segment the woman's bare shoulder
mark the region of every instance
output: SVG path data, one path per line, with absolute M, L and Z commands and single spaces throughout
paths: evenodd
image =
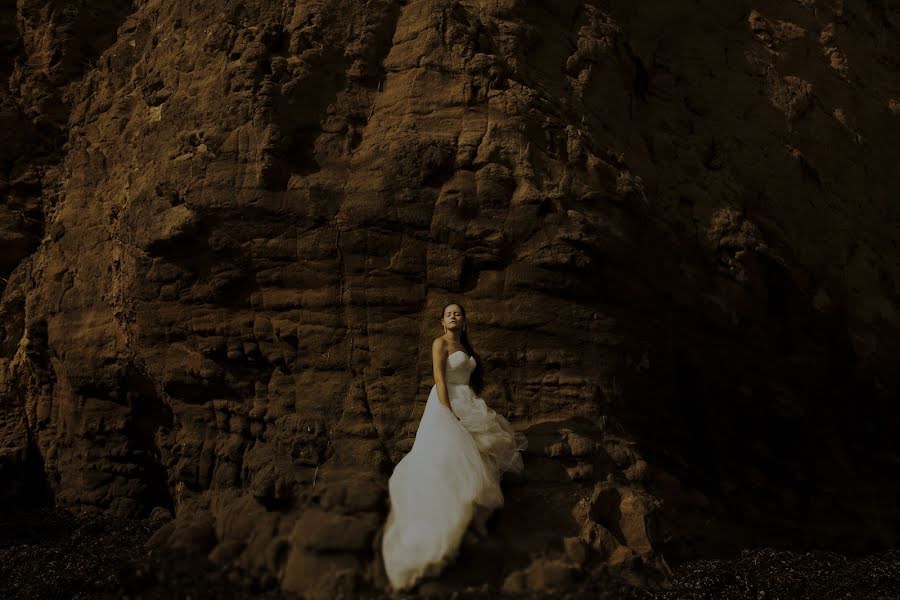
M 450 343 L 445 338 L 441 337 L 437 337 L 431 344 L 431 350 L 432 354 L 436 352 L 440 354 L 447 355 L 447 352 L 450 348 Z

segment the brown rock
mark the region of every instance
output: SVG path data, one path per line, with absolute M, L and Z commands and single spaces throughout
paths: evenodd
M 351 598 L 357 588 L 357 580 L 361 565 L 356 557 L 339 554 L 330 554 L 322 557 L 294 550 L 287 561 L 281 585 L 284 590 L 299 594 L 311 599 Z
M 360 551 L 368 549 L 376 529 L 380 522 L 380 515 L 375 513 L 364 514 L 357 516 L 349 516 L 330 513 L 315 509 L 305 511 L 295 524 L 291 539 L 291 543 L 300 547 L 320 551 L 343 551 L 347 552 Z
M 603 560 L 607 560 L 617 552 L 622 545 L 613 533 L 604 526 L 588 520 L 582 528 L 581 537 L 591 548 L 596 551 Z
M 546 592 L 565 587 L 571 585 L 576 577 L 575 569 L 571 564 L 557 559 L 539 558 L 534 561 L 527 569 L 511 573 L 504 582 L 502 589 L 503 593 L 540 592 Z
M 563 539 L 566 557 L 575 565 L 580 566 L 584 565 L 588 557 L 586 544 L 582 539 L 575 537 L 567 537 Z
M 22 0 L 0 7 L 0 483 L 0 501 L 39 502 L 128 516 L 173 513 L 153 543 L 195 549 L 290 590 L 326 597 L 384 587 L 374 546 L 388 508 L 386 478 L 412 444 L 431 383 L 430 347 L 439 308 L 452 298 L 465 303 L 487 382 L 481 396 L 530 438 L 524 474 L 504 481 L 507 502 L 490 525 L 504 567 L 470 585 L 565 588 L 574 562 L 531 558 L 565 546 L 580 561 L 575 537 L 591 545 L 584 563 L 641 560 L 662 543 L 677 559 L 748 544 L 839 545 L 842 551 L 897 543 L 896 481 L 882 476 L 895 466 L 900 325 L 896 236 L 897 44 L 885 19 L 804 3 L 750 10 L 724 3 L 651 3 L 636 13 L 623 4 L 431 1 L 172 3 Z M 808 494 L 828 489 L 828 503 Z
M 640 554 L 650 552 L 653 548 L 653 519 L 656 517 L 652 514 L 653 508 L 645 494 L 636 493 L 631 490 L 626 490 L 619 505 L 620 518 L 619 525 L 626 545 L 636 553 Z

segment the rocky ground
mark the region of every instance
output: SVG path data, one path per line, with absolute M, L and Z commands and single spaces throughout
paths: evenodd
M 148 520 L 125 520 L 108 517 L 98 513 L 73 514 L 60 510 L 38 509 L 25 512 L 4 513 L 0 518 L 0 588 L 3 598 L 39 599 L 138 598 L 234 598 L 251 596 L 260 598 L 281 597 L 245 584 L 237 573 L 216 572 L 212 565 L 199 563 L 196 558 L 155 556 L 145 544 L 158 525 Z
M 287 598 L 273 585 L 252 581 L 234 569 L 222 569 L 195 557 L 155 555 L 145 543 L 158 525 L 148 520 L 121 520 L 95 513 L 77 515 L 53 509 L 34 509 L 27 511 L 6 511 L 0 517 L 0 589 L 5 599 L 170 598 Z M 696 560 L 676 567 L 670 587 L 662 589 L 635 588 L 600 571 L 583 581 L 577 590 L 558 591 L 558 598 L 622 598 L 628 600 L 654 600 L 724 598 L 761 600 L 778 598 L 877 599 L 900 598 L 900 551 L 894 550 L 853 557 L 831 552 L 797 552 L 763 548 L 744 551 L 730 559 Z M 462 598 L 477 598 L 498 595 L 484 590 L 451 591 L 434 581 L 419 586 L 418 596 L 435 595 Z

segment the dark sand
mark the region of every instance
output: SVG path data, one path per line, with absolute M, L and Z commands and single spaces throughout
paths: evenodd
M 235 570 L 225 570 L 199 557 L 153 554 L 145 543 L 157 526 L 147 520 L 123 520 L 90 513 L 76 515 L 53 509 L 7 510 L 0 516 L 0 596 L 5 600 L 21 599 L 154 598 L 215 599 L 232 598 L 289 598 L 274 588 L 275 581 L 268 582 L 268 589 Z M 638 588 L 611 581 L 600 572 L 584 580 L 578 589 L 556 593 L 558 598 L 620 598 L 628 600 L 773 599 L 900 599 L 900 551 L 892 550 L 854 557 L 828 552 L 796 552 L 764 548 L 748 550 L 729 560 L 697 560 L 676 567 L 670 588 L 661 589 Z M 437 584 L 421 590 L 459 598 L 497 597 L 474 591 L 453 593 Z

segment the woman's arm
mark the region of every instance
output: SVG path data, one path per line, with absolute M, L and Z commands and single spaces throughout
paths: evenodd
M 434 339 L 432 347 L 433 371 L 436 389 L 439 402 L 448 408 L 454 414 L 450 405 L 448 392 L 445 380 L 445 371 L 447 359 L 446 346 L 446 341 L 441 338 Z

